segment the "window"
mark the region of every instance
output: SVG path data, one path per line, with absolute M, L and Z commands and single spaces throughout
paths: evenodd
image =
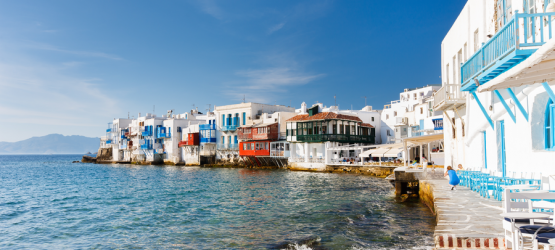
M 445 72 L 446 78 L 446 82 L 447 84 L 451 83 L 449 81 L 449 72 L 450 74 L 449 69 L 450 68 L 448 63 L 446 66 L 446 74 Z
M 456 61 L 456 56 L 453 56 L 452 65 L 453 65 L 452 72 L 452 78 L 454 82 L 453 83 L 453 84 L 457 84 L 457 80 L 456 75 L 457 64 L 455 63 Z M 460 66 L 459 67 L 460 69 Z
M 463 48 L 464 62 L 468 61 L 467 60 L 467 43 L 465 43 Z
M 414 93 L 413 97 L 414 95 L 414 100 L 417 100 L 417 93 Z
M 243 146 L 243 150 L 247 150 L 247 143 L 244 143 Z
M 389 115 L 387 113 L 386 115 L 386 119 L 389 119 Z
M 554 100 L 550 100 L 547 105 L 545 117 L 545 143 L 546 149 L 551 150 L 555 150 L 555 105 L 553 101 Z
M 423 109 L 424 108 L 420 107 L 420 114 L 423 114 Z
M 457 82 L 455 83 L 460 84 L 461 82 L 461 74 L 460 76 L 461 70 L 460 72 L 462 61 L 462 50 L 459 50 L 457 57 L 457 62 L 456 73 L 457 79 L 456 77 Z
M 476 31 L 474 33 L 474 54 L 477 50 L 478 52 L 479 46 L 479 36 L 478 38 L 479 31 L 477 28 Z
M 387 130 L 386 131 L 387 136 L 391 136 L 391 133 L 389 129 Z

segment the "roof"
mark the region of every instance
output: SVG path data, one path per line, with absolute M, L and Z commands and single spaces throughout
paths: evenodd
M 366 123 L 360 123 L 362 124 L 359 126 L 363 127 L 367 127 L 372 128 L 374 127 L 370 124 Z
M 254 127 L 264 127 L 276 124 L 276 122 L 272 123 L 263 123 L 252 126 Z
M 332 112 L 323 112 L 312 116 L 310 116 L 307 114 L 303 114 L 297 115 L 287 120 L 288 122 L 293 121 L 302 121 L 319 120 L 336 119 L 345 120 L 349 120 L 361 122 L 363 121 L 359 118 L 355 116 L 339 114 Z

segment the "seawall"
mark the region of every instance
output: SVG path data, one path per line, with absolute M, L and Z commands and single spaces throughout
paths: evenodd
M 436 226 L 434 234 L 435 249 L 506 249 L 502 223 L 502 219 L 499 215 L 502 211 L 501 202 L 496 200 L 484 198 L 477 193 L 466 187 L 459 186 L 456 190 L 451 190 L 447 180 L 444 179 L 440 180 L 419 180 L 419 194 L 421 201 L 429 207 L 431 211 L 436 217 Z

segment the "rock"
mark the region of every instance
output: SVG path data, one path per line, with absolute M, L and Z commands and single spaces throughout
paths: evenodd
M 82 159 L 82 162 L 85 163 L 96 163 L 97 158 L 85 155 L 84 155 Z M 78 160 L 77 162 L 79 162 Z
M 71 163 L 80 163 L 80 161 L 74 161 Z

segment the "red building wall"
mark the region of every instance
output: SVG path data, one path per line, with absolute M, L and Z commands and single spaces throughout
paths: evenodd
M 240 142 L 239 147 L 239 155 L 242 156 L 269 156 L 270 154 L 270 140 L 265 140 L 263 141 L 254 141 Z M 257 143 L 258 145 L 258 151 L 257 148 Z
M 278 125 L 279 124 L 275 123 L 270 125 L 265 127 L 265 128 L 267 128 L 269 132 L 270 133 L 266 133 L 258 134 L 258 128 L 252 128 L 252 139 L 255 140 L 277 140 L 279 136 Z M 260 127 L 260 128 L 264 128 L 264 127 Z

